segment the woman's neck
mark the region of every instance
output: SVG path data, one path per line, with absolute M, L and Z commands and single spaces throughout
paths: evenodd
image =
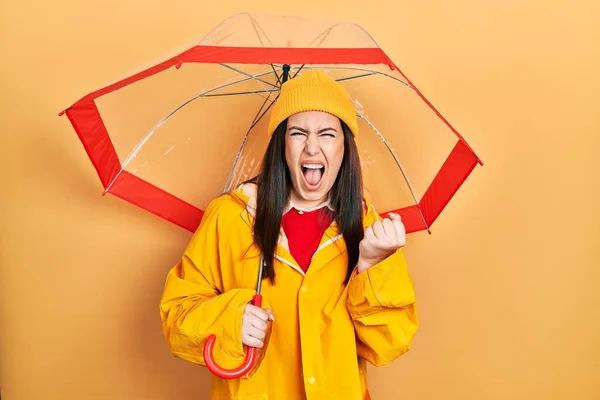
M 292 206 L 300 211 L 309 212 L 328 205 L 328 200 L 329 200 L 328 196 L 321 199 L 312 201 L 313 200 L 306 200 L 301 198 L 296 194 L 293 191 L 290 196 L 290 200 L 292 204 Z

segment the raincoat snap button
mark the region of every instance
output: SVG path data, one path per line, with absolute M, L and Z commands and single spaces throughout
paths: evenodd
M 315 382 L 315 378 L 313 377 L 309 377 L 308 379 L 308 383 L 310 384 L 314 384 Z

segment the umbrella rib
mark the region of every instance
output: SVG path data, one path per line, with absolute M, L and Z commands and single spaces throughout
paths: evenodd
M 274 74 L 277 79 L 277 81 L 279 85 L 280 88 L 282 84 L 282 83 L 280 78 L 273 64 L 270 64 L 272 69 L 273 69 Z
M 262 90 L 251 91 L 231 92 L 225 93 L 209 94 L 202 97 L 214 97 L 233 96 L 238 95 L 255 94 L 268 93 L 279 92 L 279 89 L 266 89 Z
M 396 156 L 392 150 L 388 142 L 375 126 L 371 123 L 367 117 L 361 113 L 357 111 L 357 113 L 373 130 L 380 138 L 390 153 L 401 172 L 414 200 L 421 217 L 426 228 L 426 230 L 430 228 L 425 218 L 414 191 L 403 168 L 400 163 Z
M 162 119 L 147 133 L 121 165 L 119 172 L 115 176 L 103 192 L 106 193 L 110 190 L 114 183 L 128 164 L 135 158 L 141 149 L 160 127 L 166 123 L 174 114 L 187 105 L 199 98 L 208 97 L 210 93 L 228 87 L 253 79 L 253 77 L 246 78 L 224 84 L 205 91 L 189 99 L 174 109 Z M 256 76 L 260 76 L 269 74 L 272 72 L 265 72 Z
M 327 66 L 307 66 L 306 69 L 322 69 L 345 70 L 356 71 L 371 72 L 375 74 L 384 76 L 399 82 L 412 89 L 414 88 L 409 84 L 401 79 L 385 73 L 364 68 L 349 67 Z
M 253 123 L 250 128 L 251 129 L 253 129 L 260 120 L 268 111 L 277 100 L 279 96 L 278 94 L 276 97 L 267 108 L 259 118 L 255 121 Z
M 269 42 L 270 46 L 274 46 L 273 45 L 271 41 L 267 35 L 265 31 L 260 25 L 249 13 L 248 15 L 253 25 L 253 27 L 262 46 L 265 47 L 265 45 L 262 40 L 258 31 L 259 28 L 262 32 L 266 40 Z
M 268 101 L 270 99 L 266 98 L 255 116 L 249 129 L 252 129 L 255 125 L 262 117 L 264 114 L 264 112 L 261 116 L 260 113 L 262 112 L 265 105 Z M 265 111 L 265 114 L 271 106 L 270 104 Z
M 218 29 L 225 25 L 227 22 L 237 17 L 238 16 L 234 15 L 223 20 L 217 25 L 215 26 L 207 32 L 197 41 L 197 45 L 199 45 L 205 41 L 209 36 L 218 31 Z M 250 13 L 246 12 L 245 13 L 241 13 L 238 15 L 248 14 Z
M 220 63 L 220 65 L 237 72 L 250 78 L 255 80 L 257 83 L 261 84 L 261 82 L 266 84 L 272 87 L 279 89 L 280 88 L 276 85 L 266 81 L 258 78 L 258 75 L 255 76 L 235 68 L 223 63 Z M 266 75 L 269 73 L 262 73 L 262 75 Z M 265 89 L 266 90 L 265 86 L 260 85 Z M 270 93 L 268 97 L 272 97 Z
M 274 84 L 258 78 L 259 75 L 255 76 L 228 65 L 223 63 L 220 63 L 219 65 L 239 73 L 243 75 L 248 77 L 248 78 L 256 80 L 257 82 L 261 82 L 275 88 L 278 88 L 278 86 Z M 271 73 L 269 72 L 268 73 L 264 73 L 261 75 L 266 75 Z
M 312 46 L 314 42 L 316 42 L 322 35 L 323 37 L 320 42 L 316 45 L 317 49 L 322 44 L 332 31 L 337 26 L 341 25 L 341 23 L 335 23 L 335 24 L 329 27 L 322 32 L 314 38 L 312 42 L 308 45 L 308 47 Z
M 299 66 L 301 67 L 297 69 L 293 77 L 292 78 L 292 79 L 296 77 L 299 73 L 306 65 L 306 64 L 301 65 L 303 66 Z
M 360 78 L 370 76 L 377 74 L 375 71 L 371 71 L 373 72 L 368 72 L 363 74 L 346 77 L 337 79 L 335 80 L 339 82 L 349 80 Z
M 319 66 L 307 66 L 304 63 L 295 73 L 292 78 L 296 77 L 302 68 L 306 67 L 308 69 L 320 69 L 324 68 L 338 70 L 361 71 L 365 72 L 365 74 L 355 75 L 355 76 L 337 79 L 337 81 L 341 81 L 358 78 L 376 75 L 381 75 L 389 78 L 399 82 L 412 89 L 410 85 L 402 80 L 391 75 L 377 71 L 361 68 L 357 68 L 330 66 L 321 67 Z

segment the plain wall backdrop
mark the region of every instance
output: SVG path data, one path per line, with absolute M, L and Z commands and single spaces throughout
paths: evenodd
M 411 234 L 406 252 L 417 289 L 422 323 L 411 352 L 387 366 L 369 371 L 374 399 L 600 399 L 600 160 L 600 3 L 594 0 L 570 2 L 528 0 L 482 1 L 324 1 L 283 2 L 262 0 L 206 3 L 199 1 L 12 1 L 0 2 L 0 136 L 2 185 L 0 191 L 0 389 L 4 400 L 70 399 L 187 400 L 208 398 L 209 372 L 171 356 L 160 331 L 158 304 L 167 270 L 177 261 L 191 234 L 112 196 L 103 197 L 97 176 L 68 120 L 56 114 L 82 96 L 180 43 L 198 37 L 223 19 L 241 11 L 254 11 L 354 21 L 364 27 L 403 71 L 464 136 L 486 165 L 477 168 L 433 226 L 433 234 Z

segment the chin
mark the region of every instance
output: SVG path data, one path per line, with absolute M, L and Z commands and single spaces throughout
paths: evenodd
M 321 202 L 326 200 L 332 187 L 322 187 L 317 190 L 309 190 L 303 187 L 301 191 L 296 191 L 297 195 L 299 195 L 302 200 L 312 202 Z
M 324 198 L 327 194 L 327 192 L 323 192 L 319 191 L 320 192 L 315 192 L 301 193 L 303 200 L 310 201 L 318 201 Z

